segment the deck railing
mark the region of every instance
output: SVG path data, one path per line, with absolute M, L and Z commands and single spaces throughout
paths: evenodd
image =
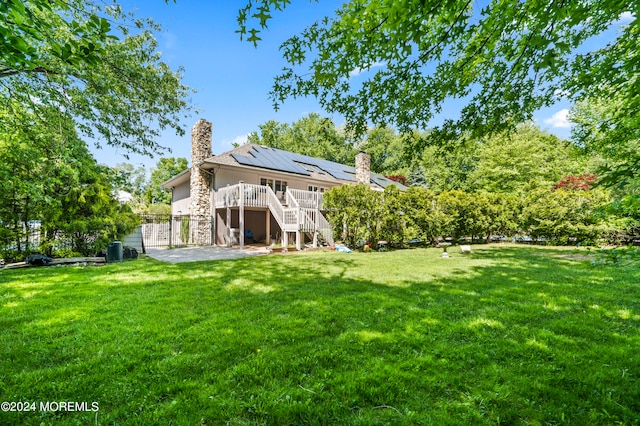
M 283 206 L 282 202 L 269 186 L 240 183 L 218 189 L 215 193 L 215 200 L 216 208 L 237 207 L 256 207 L 269 208 L 279 226 L 286 232 L 300 231 L 307 232 L 320 232 L 327 243 L 333 244 L 332 228 L 320 211 L 322 204 L 322 193 L 287 188 L 284 194 L 284 200 L 287 206 Z
M 293 198 L 297 201 L 300 207 L 307 208 L 322 209 L 323 198 L 323 194 L 320 192 L 302 190 L 287 188 L 287 192 L 289 192 Z
M 299 218 L 299 229 L 305 232 L 319 232 L 329 245 L 333 245 L 333 229 L 320 210 L 323 202 L 322 193 L 309 191 L 299 190 L 287 188 L 286 193 L 286 198 L 289 205 L 300 209 Z
M 217 208 L 224 207 L 235 207 L 239 206 L 239 184 L 229 186 L 218 189 L 215 193 L 215 205 Z
M 270 197 L 269 192 L 274 193 L 266 186 L 242 183 L 221 188 L 215 192 L 215 199 L 216 207 L 236 207 L 240 206 L 241 196 L 244 207 L 269 207 Z M 273 193 L 273 197 L 277 200 L 277 197 Z
M 322 213 L 318 212 L 319 213 L 317 219 L 316 225 L 317 229 L 322 235 L 326 242 L 329 246 L 333 246 L 334 242 L 333 235 L 333 228 Z

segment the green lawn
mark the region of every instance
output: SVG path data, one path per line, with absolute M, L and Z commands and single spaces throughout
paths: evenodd
M 450 259 L 442 259 L 438 249 L 420 249 L 380 253 L 318 253 L 172 265 L 145 259 L 104 266 L 25 269 L 0 271 L 0 401 L 74 401 L 100 404 L 97 412 L 0 412 L 0 424 L 208 425 L 231 424 L 352 424 L 356 425 L 473 424 L 640 424 L 640 268 L 595 267 L 571 250 L 485 245 L 466 257 L 453 252 Z

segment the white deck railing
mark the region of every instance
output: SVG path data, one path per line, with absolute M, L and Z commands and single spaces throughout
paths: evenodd
M 283 200 L 279 199 L 270 186 L 241 183 L 218 189 L 215 193 L 215 208 L 238 207 L 254 207 L 269 208 L 276 221 L 282 230 L 286 232 L 300 231 L 307 232 L 319 232 L 329 245 L 333 245 L 333 230 L 320 210 L 322 203 L 322 193 L 287 188 Z M 287 208 L 283 205 L 281 201 L 285 201 Z
M 231 207 L 235 207 L 239 206 L 239 184 L 235 185 L 229 186 L 218 189 L 215 193 L 215 204 L 216 208 Z
M 287 192 L 297 201 L 299 206 L 305 208 L 322 209 L 323 196 L 321 192 L 318 192 L 302 190 L 287 188 Z
M 328 222 L 324 215 L 318 211 L 318 215 L 316 225 L 318 232 L 320 232 L 328 245 L 332 247 L 334 243 L 333 234 L 333 228 Z
M 309 191 L 299 190 L 287 188 L 286 193 L 286 199 L 289 206 L 300 208 L 299 219 L 299 229 L 305 232 L 319 232 L 329 245 L 333 245 L 333 229 L 324 216 L 321 211 L 323 200 L 322 193 Z

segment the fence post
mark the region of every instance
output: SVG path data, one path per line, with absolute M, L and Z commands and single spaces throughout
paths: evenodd
M 171 213 L 169 216 L 169 247 L 171 250 L 172 246 L 172 242 L 173 224 L 173 216 Z

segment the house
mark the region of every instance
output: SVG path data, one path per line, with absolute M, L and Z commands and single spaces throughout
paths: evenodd
M 317 245 L 322 238 L 329 245 L 333 244 L 333 231 L 326 219 L 322 201 L 323 192 L 335 186 L 363 182 L 375 190 L 382 190 L 390 185 L 403 186 L 380 175 L 370 172 L 370 156 L 361 152 L 356 157 L 356 167 L 349 166 L 286 151 L 253 144 L 246 144 L 219 155 L 212 155 L 211 147 L 212 124 L 201 118 L 192 128 L 192 166 L 161 185 L 172 191 L 172 214 L 190 218 L 189 240 L 192 244 L 239 245 L 242 249 L 248 238 L 268 244 L 280 240 L 285 248 L 293 237 L 299 250 L 307 239 Z

